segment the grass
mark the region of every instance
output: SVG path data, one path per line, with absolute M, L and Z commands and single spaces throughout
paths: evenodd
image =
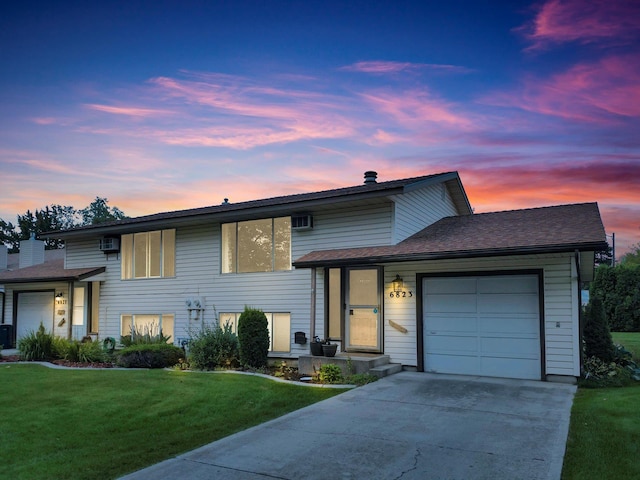
M 2 392 L 2 414 L 0 418 L 0 462 L 3 477 L 15 479 L 100 479 L 115 478 L 274 418 L 337 394 L 343 390 L 302 387 L 281 383 L 258 377 L 228 374 L 212 374 L 157 370 L 120 371 L 56 370 L 34 365 L 0 364 L 0 384 Z
M 611 332 L 614 344 L 622 344 L 625 348 L 631 352 L 634 358 L 640 361 L 640 332 Z
M 640 402 L 640 384 L 636 383 L 622 388 L 580 388 L 576 395 L 572 409 L 570 427 L 562 476 L 562 480 L 601 480 L 627 478 L 640 478 L 640 416 L 638 409 Z M 612 332 L 613 342 L 621 344 L 632 353 L 636 361 L 640 360 L 640 333 Z
M 640 403 L 640 384 L 629 387 L 621 388 L 579 389 L 576 395 L 572 410 L 570 428 L 562 476 L 562 480 L 599 480 L 640 478 L 640 415 L 637 410 Z

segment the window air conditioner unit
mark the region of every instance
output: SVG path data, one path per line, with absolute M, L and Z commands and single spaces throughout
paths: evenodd
M 312 215 L 306 214 L 302 214 L 298 215 L 293 215 L 291 218 L 291 228 L 295 230 L 309 230 L 313 228 L 313 219 Z
M 120 238 L 114 238 L 104 237 L 99 240 L 99 246 L 100 250 L 106 253 L 115 252 L 120 252 Z

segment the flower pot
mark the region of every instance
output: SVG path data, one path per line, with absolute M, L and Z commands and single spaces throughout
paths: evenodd
M 316 342 L 312 342 L 311 341 L 310 346 L 311 355 L 316 356 L 322 356 L 323 352 L 322 343 Z
M 323 352 L 325 357 L 334 357 L 336 353 L 338 345 L 336 344 L 323 344 L 322 347 Z

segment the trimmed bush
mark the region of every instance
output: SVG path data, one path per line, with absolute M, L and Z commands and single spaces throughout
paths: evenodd
M 587 358 L 595 356 L 604 362 L 612 362 L 614 358 L 615 349 L 609 329 L 606 321 L 604 309 L 602 301 L 599 297 L 593 297 L 590 301 L 585 310 L 585 322 L 584 331 L 585 355 Z
M 54 336 L 50 333 L 46 332 L 42 322 L 36 332 L 31 331 L 25 336 L 20 339 L 17 346 L 20 353 L 20 357 L 24 360 L 29 361 L 45 361 L 53 359 L 56 357 L 54 349 Z
M 133 345 L 120 350 L 116 355 L 116 365 L 127 368 L 164 368 L 171 367 L 178 364 L 179 360 L 184 357 L 184 351 L 180 348 L 166 343 L 164 344 L 149 344 Z
M 246 307 L 238 320 L 238 329 L 239 351 L 240 362 L 244 367 L 257 369 L 266 367 L 269 345 L 269 339 L 268 324 L 266 316 L 261 310 Z
M 320 366 L 317 376 L 319 383 L 332 384 L 340 383 L 344 380 L 341 368 L 337 365 L 333 364 L 324 364 Z
M 236 368 L 239 364 L 239 346 L 238 337 L 232 331 L 231 327 L 227 322 L 222 329 L 219 325 L 211 325 L 205 324 L 201 330 L 190 335 L 188 360 L 193 368 L 201 370 L 213 370 L 216 368 Z

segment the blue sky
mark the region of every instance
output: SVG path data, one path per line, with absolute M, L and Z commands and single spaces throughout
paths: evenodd
M 3 3 L 0 9 L 0 218 L 15 222 L 16 214 L 57 203 L 82 208 L 99 195 L 131 216 L 216 204 L 229 197 L 231 202 L 359 184 L 364 170 L 377 170 L 380 180 L 458 170 L 476 213 L 597 200 L 608 233 L 615 232 L 619 252 L 640 241 L 640 2 L 595 0 L 400 2 L 208 2 L 204 1 L 26 2 Z

